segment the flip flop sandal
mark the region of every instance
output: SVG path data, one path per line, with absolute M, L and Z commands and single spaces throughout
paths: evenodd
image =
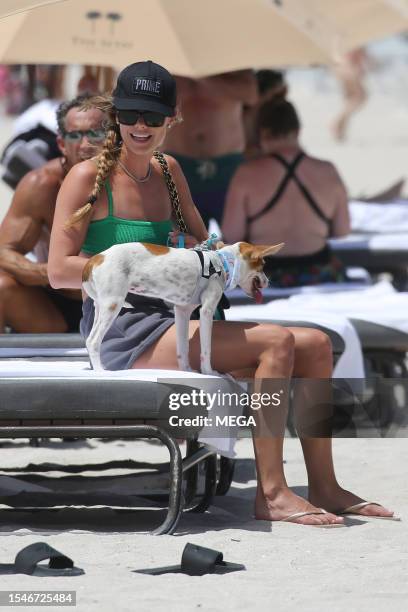
M 132 570 L 137 573 L 153 575 L 159 575 L 167 573 L 181 573 L 193 576 L 201 576 L 207 574 L 223 574 L 246 569 L 244 565 L 240 564 L 223 561 L 223 555 L 221 552 L 189 543 L 187 543 L 183 551 L 182 557 L 180 565 L 155 568 L 148 569 Z
M 76 576 L 85 574 L 83 569 L 74 566 L 74 562 L 69 558 L 47 544 L 43 542 L 37 542 L 27 546 L 17 553 L 14 564 L 0 564 L 0 574 L 24 574 L 43 577 L 48 576 Z M 39 562 L 49 558 L 49 565 L 38 565 Z
M 369 505 L 381 506 L 382 505 L 376 502 L 364 501 L 348 507 L 336 513 L 342 515 L 359 516 L 363 518 L 368 518 L 385 520 L 396 521 L 401 521 L 401 517 L 391 516 L 385 516 L 364 514 L 357 511 Z
M 287 522 L 302 526 L 322 528 L 342 528 L 347 526 L 342 523 L 318 524 L 309 524 L 299 523 L 295 522 L 295 519 L 300 518 L 304 516 L 316 515 L 327 514 L 327 510 L 326 512 L 322 507 L 319 511 L 312 511 L 300 512 L 292 514 L 285 518 L 277 522 Z

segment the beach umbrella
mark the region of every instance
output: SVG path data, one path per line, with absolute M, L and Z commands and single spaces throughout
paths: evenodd
M 45 5 L 63 1 L 65 0 L 1 0 L 0 9 L 0 18 L 30 9 Z
M 408 0 L 385 0 L 387 4 L 391 5 L 392 7 L 398 11 L 403 14 L 404 17 L 408 18 Z
M 277 10 L 281 15 L 285 15 L 292 23 L 304 31 L 320 45 L 332 54 L 345 52 L 381 38 L 402 32 L 408 29 L 408 0 L 300 0 L 268 0 L 274 3 Z
M 325 63 L 329 60 L 327 52 L 277 10 L 276 5 L 268 0 L 65 0 L 64 2 L 11 16 L 0 21 L 0 63 L 36 63 L 106 65 L 121 67 L 132 62 L 148 58 L 160 63 L 176 74 L 195 77 L 231 70 L 247 68 Z

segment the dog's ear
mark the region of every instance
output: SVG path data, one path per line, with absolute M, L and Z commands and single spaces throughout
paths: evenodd
M 273 255 L 280 251 L 285 245 L 285 243 L 280 243 L 280 244 L 269 246 L 259 245 L 259 246 L 262 250 L 261 256 L 262 258 Z
M 215 244 L 215 250 L 218 250 L 224 247 L 225 245 L 225 243 L 221 241 L 217 241 Z
M 281 244 L 271 246 L 267 245 L 254 245 L 244 242 L 240 242 L 240 251 L 242 256 L 247 258 L 253 261 L 258 261 L 263 259 L 264 257 L 272 255 L 278 252 L 284 245 L 284 243 L 279 243 Z

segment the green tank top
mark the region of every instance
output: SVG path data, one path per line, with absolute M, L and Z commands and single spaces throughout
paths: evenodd
M 172 224 L 170 220 L 156 222 L 152 221 L 132 220 L 122 218 L 114 216 L 112 191 L 109 181 L 105 181 L 105 186 L 108 198 L 108 215 L 101 219 L 90 222 L 85 240 L 81 250 L 85 253 L 93 255 L 101 252 L 116 244 L 135 242 L 143 242 L 166 245 L 169 232 L 172 230 Z

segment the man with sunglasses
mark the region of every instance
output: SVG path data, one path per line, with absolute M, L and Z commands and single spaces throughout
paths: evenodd
M 81 292 L 76 290 L 56 290 L 51 288 L 48 281 L 47 268 L 49 239 L 58 191 L 68 171 L 77 163 L 95 156 L 99 151 L 105 136 L 104 124 L 105 116 L 99 109 L 93 108 L 85 110 L 81 108 L 89 96 L 80 96 L 60 105 L 57 111 L 58 133 L 57 142 L 63 157 L 54 159 L 25 175 L 18 185 L 9 209 L 0 227 L 0 334 L 7 325 L 16 332 L 35 333 L 73 332 L 78 331 L 82 310 Z M 26 257 L 31 252 L 35 257 Z

